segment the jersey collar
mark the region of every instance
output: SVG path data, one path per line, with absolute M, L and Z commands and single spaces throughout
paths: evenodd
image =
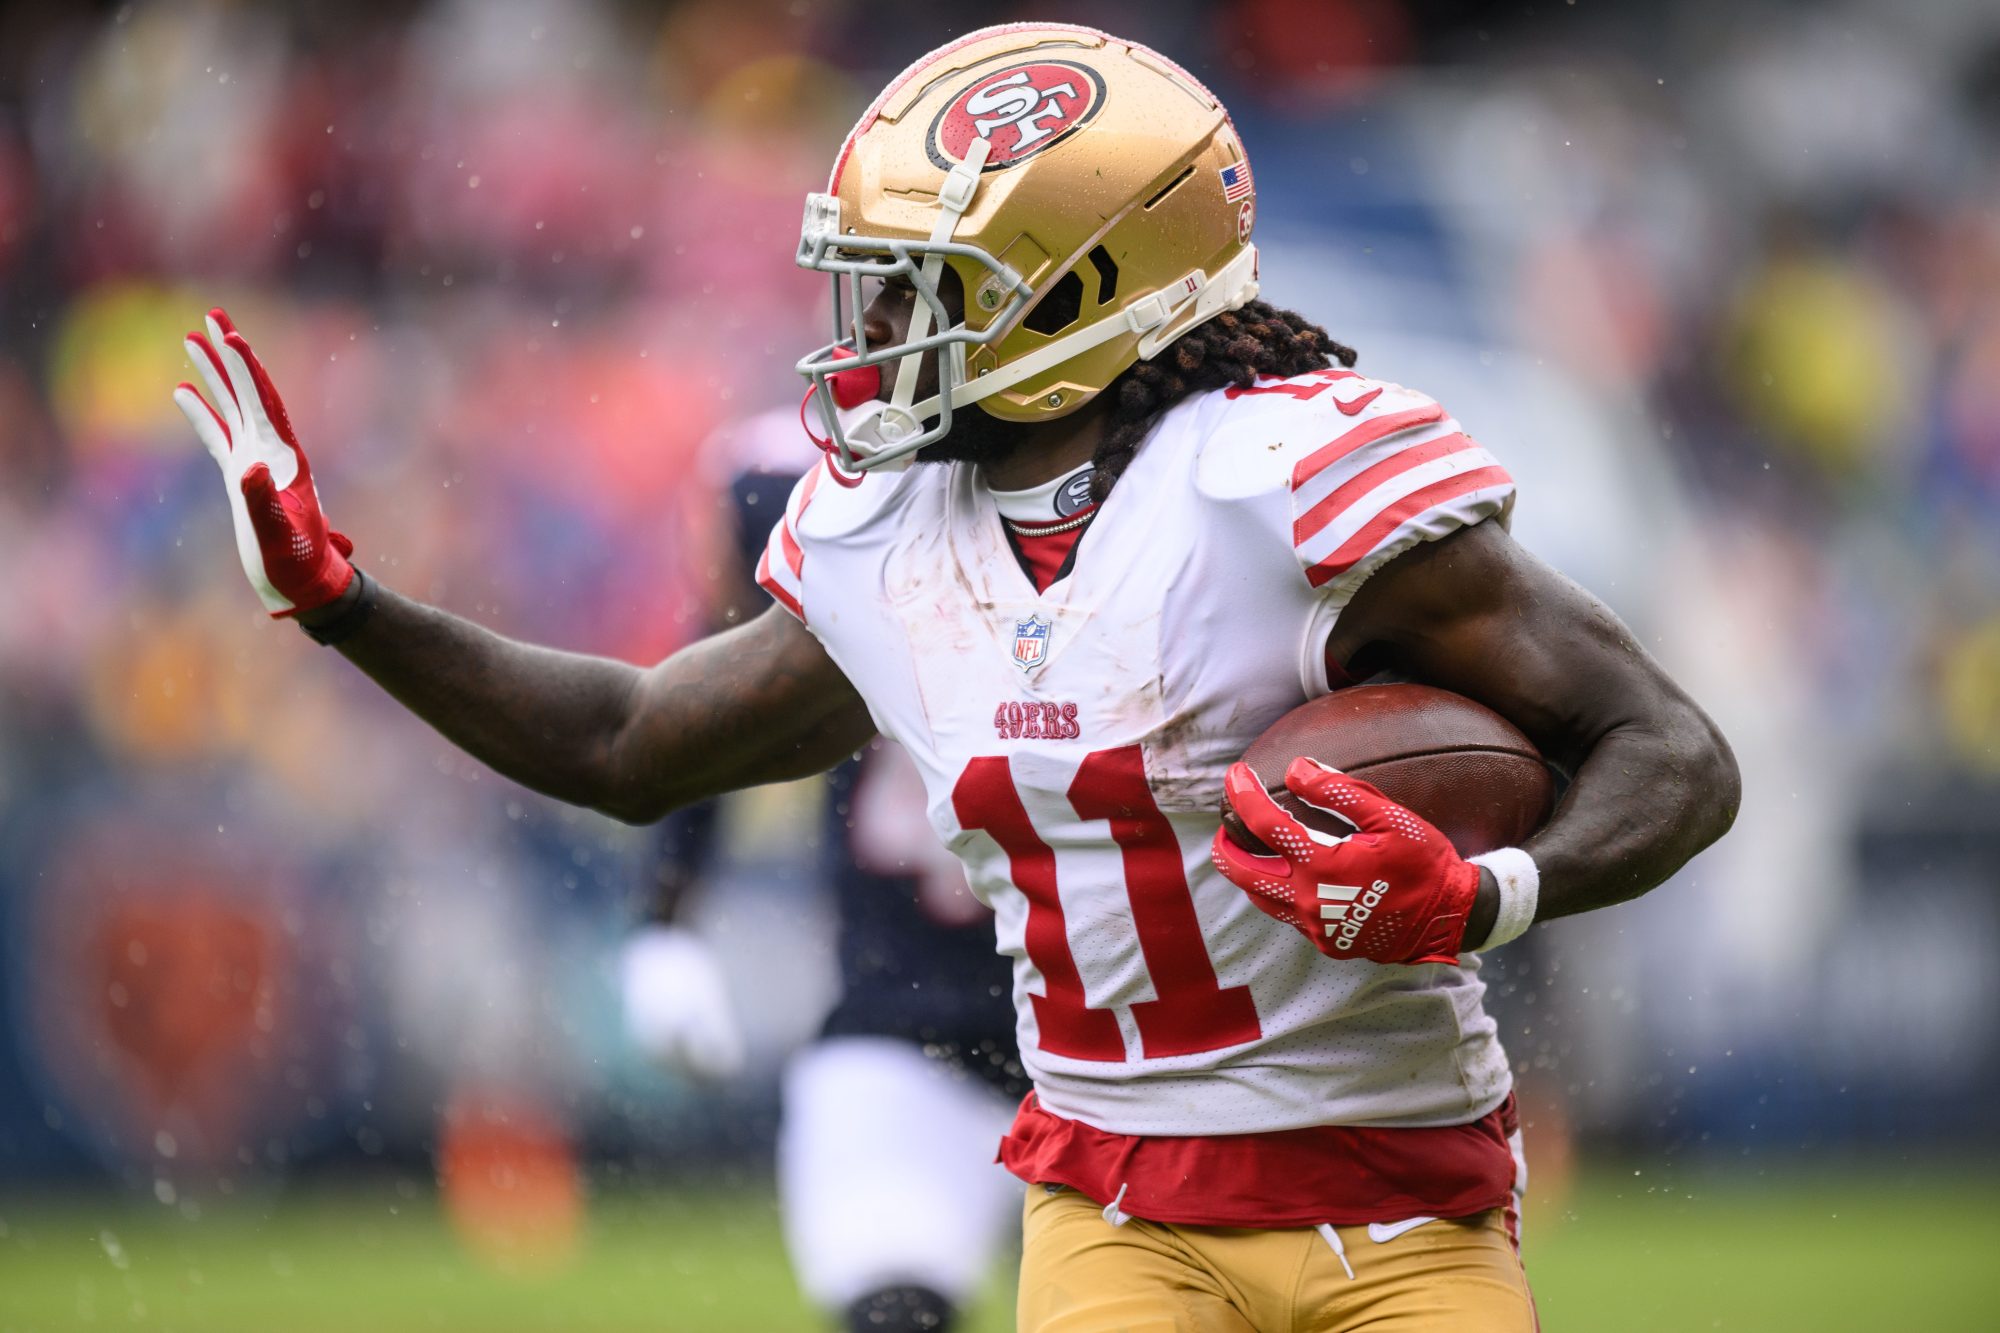
M 989 491 L 1001 516 L 1012 523 L 1037 528 L 1074 519 L 1094 506 L 1090 485 L 1095 472 L 1094 463 L 1087 462 L 1041 485 L 1024 490 L 1004 491 L 993 489 Z

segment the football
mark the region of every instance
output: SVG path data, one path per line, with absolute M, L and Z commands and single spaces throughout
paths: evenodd
M 1466 857 L 1520 843 L 1544 823 L 1553 807 L 1553 775 L 1535 746 L 1513 725 L 1485 706 L 1449 691 L 1412 683 L 1355 686 L 1315 699 L 1285 714 L 1257 738 L 1243 757 L 1281 806 L 1320 831 L 1343 834 L 1353 831 L 1342 820 L 1306 805 L 1284 789 L 1283 774 L 1293 758 L 1307 756 L 1368 782 L 1437 827 Z M 1266 850 L 1224 806 L 1231 837 L 1252 850 Z

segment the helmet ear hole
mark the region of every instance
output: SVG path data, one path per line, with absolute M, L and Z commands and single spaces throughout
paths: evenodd
M 1096 303 L 1099 308 L 1107 306 L 1116 296 L 1119 275 L 1117 265 L 1104 246 L 1100 244 L 1092 249 L 1087 256 L 1099 275 L 1099 284 Z
M 1073 269 L 1057 281 L 1022 321 L 1024 327 L 1043 336 L 1054 336 L 1075 323 L 1081 314 L 1083 295 L 1083 281 Z

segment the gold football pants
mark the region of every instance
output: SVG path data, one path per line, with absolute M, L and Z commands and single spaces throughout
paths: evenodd
M 1073 1190 L 1030 1185 L 1027 1194 L 1018 1312 L 1019 1333 L 1420 1333 L 1531 1333 L 1538 1326 L 1526 1277 L 1499 1210 L 1468 1219 L 1431 1221 L 1378 1242 L 1366 1226 L 1335 1228 L 1340 1253 L 1320 1228 L 1264 1230 L 1167 1225 L 1131 1218 L 1114 1228 L 1099 1205 Z

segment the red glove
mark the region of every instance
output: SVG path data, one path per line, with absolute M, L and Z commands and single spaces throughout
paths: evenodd
M 220 307 L 208 314 L 206 336 L 198 332 L 187 334 L 185 348 L 210 389 L 213 407 L 188 383 L 182 382 L 172 395 L 221 469 L 229 497 L 239 557 L 251 583 L 270 614 L 277 618 L 325 606 L 345 592 L 354 577 L 349 539 L 327 526 L 306 457 L 298 444 L 283 403 L 264 368 Z
M 1335 958 L 1363 958 L 1383 964 L 1456 963 L 1465 926 L 1480 884 L 1480 868 L 1464 860 L 1438 830 L 1367 783 L 1304 757 L 1289 765 L 1284 784 L 1293 795 L 1353 826 L 1358 831 L 1342 838 L 1309 827 L 1279 807 L 1247 764 L 1233 764 L 1225 777 L 1228 803 L 1252 834 L 1280 854 L 1252 854 L 1218 828 L 1210 850 L 1214 865 L 1264 912 L 1302 931 L 1322 953 Z

